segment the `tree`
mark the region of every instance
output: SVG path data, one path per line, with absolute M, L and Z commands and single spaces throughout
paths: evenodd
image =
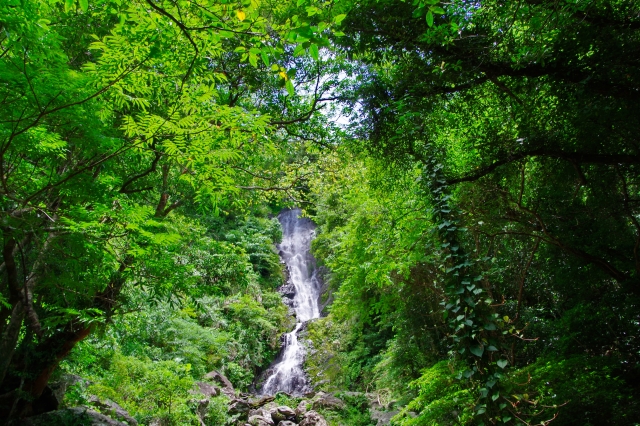
M 250 203 L 253 196 L 244 196 L 262 178 L 261 167 L 280 163 L 290 149 L 280 127 L 306 121 L 321 104 L 320 94 L 296 96 L 292 81 L 298 77 L 294 64 L 306 59 L 291 56 L 295 44 L 310 49 L 313 58 L 331 30 L 332 10 L 320 11 L 315 3 L 307 4 L 309 18 L 298 17 L 288 5 L 252 2 L 170 1 L 32 1 L 12 1 L 1 4 L 0 103 L 0 184 L 2 196 L 3 274 L 0 301 L 0 405 L 9 418 L 33 413 L 33 401 L 40 396 L 53 370 L 74 346 L 116 310 L 124 286 L 150 277 L 146 274 L 155 253 L 164 247 L 179 247 L 180 229 L 170 218 L 180 206 L 213 214 Z M 277 183 L 287 173 L 285 167 L 269 179 Z M 297 176 L 292 177 L 290 190 L 295 190 Z

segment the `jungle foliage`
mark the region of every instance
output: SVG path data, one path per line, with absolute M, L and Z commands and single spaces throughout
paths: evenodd
M 375 392 L 382 403 L 403 408 L 393 421 L 397 425 L 497 424 L 626 425 L 640 424 L 640 252 L 640 144 L 640 5 L 634 0 L 521 0 L 515 1 L 351 0 L 278 2 L 267 0 L 4 0 L 0 2 L 0 176 L 2 251 L 0 294 L 0 412 L 8 419 L 36 414 L 47 383 L 65 373 L 81 374 L 93 383 L 69 393 L 69 403 L 81 402 L 89 393 L 117 401 L 143 423 L 198 424 L 189 391 L 206 370 L 220 369 L 242 390 L 276 354 L 279 336 L 290 320 L 275 290 L 282 280 L 281 266 L 271 246 L 279 239 L 279 227 L 271 217 L 281 206 L 298 204 L 320 225 L 314 253 L 329 271 L 333 302 L 328 316 L 306 327 L 311 345 L 306 365 L 319 389 Z M 213 402 L 207 418 L 210 425 L 224 422 L 224 400 Z M 349 421 L 368 422 L 356 400 Z
M 352 91 L 343 93 L 344 102 L 359 113 L 353 124 L 353 140 L 326 162 L 334 165 L 332 178 L 315 182 L 317 220 L 321 229 L 315 252 L 331 270 L 337 296 L 326 324 L 350 323 L 318 334 L 339 336 L 340 345 L 329 348 L 337 362 L 326 361 L 326 375 L 341 376 L 350 387 L 374 390 L 408 407 L 395 418 L 396 424 L 636 424 L 640 419 L 638 353 L 639 286 L 638 249 L 640 238 L 638 194 L 640 79 L 637 54 L 640 50 L 640 6 L 634 1 L 525 1 L 501 2 L 363 1 L 353 5 L 344 23 L 346 36 L 337 40 L 337 49 L 361 67 L 349 77 Z M 321 357 L 311 357 L 310 366 L 323 365 Z
M 283 193 L 290 200 L 299 199 L 312 146 L 304 135 L 315 125 L 318 141 L 331 132 L 323 116 L 310 117 L 322 104 L 332 70 L 326 70 L 317 53 L 344 16 L 311 2 L 304 6 L 263 2 L 74 0 L 30 1 L 10 0 L 0 2 L 0 184 L 3 240 L 0 297 L 0 409 L 2 420 L 38 414 L 38 401 L 59 364 L 81 342 L 106 326 L 110 330 L 98 340 L 118 338 L 118 345 L 110 349 L 115 354 L 167 363 L 178 357 L 190 363 L 194 376 L 213 366 L 225 367 L 241 388 L 247 386 L 256 370 L 271 359 L 282 323 L 285 309 L 273 291 L 281 279 L 279 260 L 270 250 L 277 239 L 276 225 L 263 223 L 271 205 L 278 206 Z M 175 374 L 177 366 L 162 364 Z

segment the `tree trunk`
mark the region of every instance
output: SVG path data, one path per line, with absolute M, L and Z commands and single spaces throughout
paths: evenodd
M 0 339 L 0 384 L 3 383 L 7 370 L 11 362 L 18 340 L 25 313 L 24 305 L 22 301 L 20 300 L 14 305 L 9 323 L 4 330 Z

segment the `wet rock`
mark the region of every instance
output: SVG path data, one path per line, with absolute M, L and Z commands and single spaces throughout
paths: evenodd
M 252 426 L 273 426 L 275 425 L 274 421 L 270 418 L 265 417 L 257 415 L 253 415 L 255 416 L 250 416 L 248 419 L 248 423 Z
M 286 283 L 279 288 L 278 287 L 278 292 L 284 297 L 289 299 L 293 299 L 296 293 L 296 291 L 295 287 L 293 283 L 289 281 L 286 282 Z
M 215 397 L 220 395 L 221 391 L 218 387 L 209 383 L 201 382 L 196 382 L 196 384 L 200 393 L 201 393 L 207 397 Z
M 324 418 L 320 414 L 315 411 L 311 410 L 306 413 L 303 418 L 299 424 L 299 426 L 328 426 L 328 424 Z
M 71 425 L 96 426 L 128 426 L 126 423 L 115 420 L 95 411 L 85 407 L 76 407 L 66 409 L 53 411 L 25 419 L 21 419 L 18 423 L 14 422 L 9 424 L 13 426 L 48 426 Z
M 317 395 L 313 400 L 312 407 L 315 410 L 322 408 L 330 410 L 341 410 L 345 408 L 346 404 L 340 399 L 332 395 L 322 393 Z
M 102 400 L 95 396 L 91 396 L 89 399 L 89 404 L 99 409 L 100 412 L 114 419 L 125 422 L 129 425 L 134 426 L 138 424 L 137 422 L 129 413 L 116 403 L 108 399 Z

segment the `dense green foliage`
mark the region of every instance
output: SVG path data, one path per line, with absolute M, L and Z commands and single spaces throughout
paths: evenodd
M 215 230 L 225 235 L 218 240 L 199 233 L 191 248 L 182 254 L 180 261 L 190 267 L 189 274 L 195 277 L 189 300 L 181 303 L 176 300 L 150 304 L 142 288 L 133 288 L 126 292 L 122 308 L 124 314 L 112 317 L 112 322 L 104 332 L 83 341 L 63 364 L 61 373 L 76 374 L 93 382 L 81 392 L 117 402 L 142 423 L 162 418 L 163 424 L 198 424 L 193 391 L 196 382 L 213 369 L 226 375 L 238 389 L 247 390 L 257 372 L 268 365 L 279 348 L 279 335 L 290 327 L 286 309 L 275 290 L 283 281 L 277 254 L 273 250 L 273 244 L 279 240 L 279 225 L 275 219 L 261 219 L 254 216 L 247 220 L 217 221 Z M 221 397 L 218 405 L 213 400 L 208 408 L 209 425 L 221 425 L 226 419 L 226 397 Z M 207 279 L 216 279 L 216 286 L 202 286 Z M 67 404 L 80 402 L 76 399 Z
M 0 185 L 3 239 L 0 294 L 0 412 L 14 418 L 34 414 L 47 382 L 64 371 L 91 378 L 91 386 L 71 393 L 70 404 L 91 393 L 117 401 L 144 423 L 157 419 L 176 424 L 197 423 L 191 393 L 195 381 L 212 368 L 223 371 L 241 390 L 275 357 L 279 337 L 290 321 L 275 289 L 282 281 L 281 265 L 271 246 L 280 238 L 277 223 L 268 217 L 284 204 L 304 206 L 320 227 L 314 253 L 328 271 L 333 301 L 327 317 L 307 325 L 307 369 L 316 386 L 323 390 L 374 392 L 381 404 L 402 409 L 392 422 L 399 425 L 493 424 L 630 425 L 640 423 L 640 180 L 640 5 L 634 0 L 484 1 L 388 0 L 291 2 L 206 0 L 0 0 Z M 330 422 L 369 423 L 362 401 L 345 393 L 349 407 Z M 212 425 L 224 421 L 224 400 L 215 400 L 206 419 Z M 331 122 L 338 108 L 350 121 Z
M 352 169 L 335 174 L 335 182 L 317 182 L 317 218 L 322 230 L 315 250 L 332 271 L 337 294 L 330 318 L 352 324 L 339 349 L 344 376 L 361 373 L 349 384 L 394 393 L 396 399 L 414 398 L 407 408 L 420 413 L 417 418 L 397 417 L 398 424 L 497 424 L 519 422 L 534 424 L 635 424 L 640 419 L 636 338 L 638 331 L 638 167 L 640 155 L 635 135 L 639 126 L 638 5 L 633 2 L 505 2 L 453 3 L 372 1 L 357 3 L 348 15 L 339 48 L 363 68 L 352 77 L 354 91 L 343 96 L 362 112 L 355 128 L 358 139 L 350 144 L 353 154 L 336 156 L 336 172 L 348 164 Z
M 121 321 L 113 317 L 149 304 L 192 305 L 196 316 L 211 313 L 210 322 L 228 334 L 208 337 L 215 349 L 198 349 L 205 353 L 220 351 L 213 357 L 235 362 L 238 383 L 246 386 L 256 368 L 271 359 L 283 313 L 279 300 L 271 292 L 280 275 L 273 273 L 278 261 L 263 249 L 275 239 L 250 219 L 241 228 L 226 228 L 214 217 L 258 215 L 273 192 L 298 199 L 310 144 L 303 138 L 309 126 L 326 121 L 321 117 L 308 118 L 319 108 L 326 81 L 320 83 L 318 51 L 342 17 L 311 3 L 300 7 L 264 2 L 72 0 L 32 1 L 13 0 L 0 2 L 0 192 L 2 196 L 3 278 L 0 294 L 0 405 L 3 419 L 37 413 L 38 400 L 56 367 L 78 343 L 107 323 L 135 329 L 125 340 L 133 341 L 152 313 Z M 177 325 L 187 330 L 191 325 L 169 313 L 158 326 L 165 332 Z M 193 363 L 199 372 L 217 361 Z M 227 316 L 222 326 L 214 312 L 223 310 Z M 141 346 L 156 338 L 139 336 Z M 152 356 L 140 348 L 136 356 Z M 218 339 L 229 338 L 228 346 Z

